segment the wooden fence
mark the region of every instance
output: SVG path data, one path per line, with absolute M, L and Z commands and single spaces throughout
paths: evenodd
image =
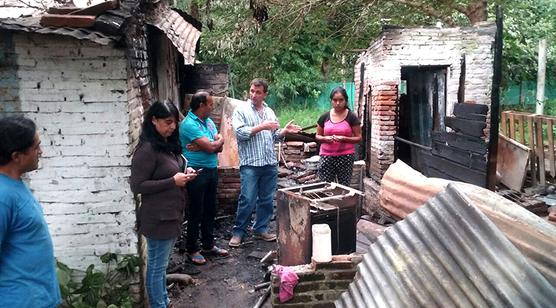
M 532 114 L 523 112 L 509 111 L 504 111 L 501 116 L 500 129 L 504 135 L 530 148 L 531 150 L 531 156 L 530 161 L 532 184 L 537 186 L 537 183 L 542 185 L 546 184 L 546 172 L 548 172 L 552 178 L 556 178 L 554 136 L 556 130 L 554 126 L 556 123 L 556 117 Z

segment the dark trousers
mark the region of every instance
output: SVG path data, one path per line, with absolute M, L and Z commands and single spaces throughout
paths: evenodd
M 214 220 L 216 212 L 216 198 L 218 178 L 218 173 L 217 168 L 204 168 L 195 179 L 187 184 L 187 189 L 189 197 L 189 204 L 187 230 L 187 241 L 186 248 L 188 253 L 193 253 L 200 250 L 198 245 L 199 233 L 201 233 L 201 240 L 202 248 L 208 250 L 214 246 L 214 239 L 213 234 Z

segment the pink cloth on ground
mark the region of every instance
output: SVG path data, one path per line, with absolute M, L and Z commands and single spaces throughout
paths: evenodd
M 289 267 L 278 265 L 274 268 L 274 272 L 280 279 L 280 285 L 278 298 L 281 303 L 287 302 L 294 297 L 294 289 L 298 282 L 298 277 L 296 273 Z

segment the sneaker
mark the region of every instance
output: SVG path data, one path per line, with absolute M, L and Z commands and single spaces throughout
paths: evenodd
M 229 242 L 229 246 L 232 247 L 240 247 L 242 239 L 242 237 L 238 235 L 233 235 Z
M 263 233 L 254 234 L 254 238 L 257 239 L 263 240 L 269 242 L 275 241 L 277 239 L 276 234 L 265 232 Z

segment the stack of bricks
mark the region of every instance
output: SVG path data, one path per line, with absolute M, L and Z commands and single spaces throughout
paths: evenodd
M 280 163 L 284 163 L 284 158 L 286 162 L 295 163 L 301 163 L 301 160 L 311 157 L 318 154 L 318 148 L 316 142 L 311 142 L 307 143 L 299 141 L 289 141 L 283 142 L 280 146 L 276 145 L 277 154 L 280 147 L 281 153 Z
M 310 264 L 306 265 L 291 267 L 299 277 L 298 283 L 294 289 L 294 297 L 285 303 L 281 303 L 278 298 L 280 283 L 280 278 L 273 274 L 271 279 L 272 283 L 271 292 L 272 307 L 285 308 L 318 308 L 335 307 L 334 303 L 348 287 L 355 277 L 357 264 L 362 260 L 361 256 L 346 255 L 333 256 L 332 261 L 323 263 L 314 261 Z
M 386 170 L 394 161 L 394 138 L 397 132 L 396 117 L 397 99 L 398 93 L 396 83 L 385 82 L 372 87 L 372 95 L 371 117 L 372 127 L 370 157 L 370 169 L 371 173 L 381 178 Z
M 219 209 L 219 211 L 228 212 L 233 212 L 236 210 L 240 189 L 240 184 L 239 167 L 219 167 L 218 170 L 219 180 L 218 178 L 217 198 Z

